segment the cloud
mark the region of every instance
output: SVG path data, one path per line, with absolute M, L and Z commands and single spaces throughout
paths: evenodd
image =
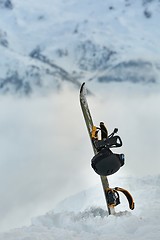
M 89 164 L 84 161 L 84 150 L 82 147 L 83 136 L 81 135 L 84 125 L 80 123 L 81 114 L 77 94 L 68 90 L 66 90 L 59 94 L 54 92 L 53 96 L 43 97 L 20 98 L 5 96 L 1 96 L 0 107 L 1 111 L 0 128 L 0 144 L 1 148 L 0 169 L 0 186 L 1 204 L 0 208 L 1 214 L 0 221 L 2 230 L 8 227 L 15 226 L 16 222 L 15 218 L 18 216 L 18 224 L 26 223 L 27 216 L 31 217 L 51 209 L 58 201 L 71 194 L 79 191 L 83 189 L 85 184 L 84 175 L 86 174 L 85 167 Z
M 90 167 L 90 163 L 93 153 L 80 108 L 79 101 L 78 91 L 64 87 L 62 91 L 45 97 L 39 96 L 34 96 L 30 98 L 19 98 L 11 96 L 0 96 L 0 103 L 1 114 L 0 121 L 0 144 L 1 148 L 0 167 L 0 194 L 1 198 L 0 213 L 1 211 L 0 221 L 1 231 L 10 228 L 19 226 L 30 223 L 30 219 L 36 215 L 43 214 L 53 208 L 61 200 L 80 191 L 96 184 L 99 178 Z M 160 99 L 158 91 L 154 89 L 142 88 L 138 86 L 129 88 L 128 85 L 94 85 L 90 84 L 91 90 L 96 93 L 96 96 L 88 96 L 88 100 L 95 124 L 104 121 L 111 132 L 115 126 L 119 128 L 119 133 L 122 138 L 124 144 L 123 148 L 115 151 L 122 152 L 126 155 L 126 165 L 117 174 L 128 174 L 135 175 L 156 174 L 159 170 L 160 165 L 158 158 L 160 153 L 158 140 L 160 131 L 159 129 L 160 115 L 158 111 Z

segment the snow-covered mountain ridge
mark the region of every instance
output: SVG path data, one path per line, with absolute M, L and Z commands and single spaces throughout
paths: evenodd
M 0 0 L 0 7 L 1 20 L 0 25 L 0 64 L 1 68 L 0 83 L 1 92 L 6 92 L 10 91 L 14 92 L 31 93 L 35 88 L 42 89 L 49 89 L 61 86 L 62 81 L 66 80 L 79 86 L 79 81 L 96 80 L 100 82 L 105 82 L 116 81 L 120 82 L 127 81 L 135 83 L 139 82 L 146 83 L 154 83 L 159 82 L 160 66 L 159 55 L 159 42 L 160 34 L 158 24 L 160 17 L 159 11 L 160 7 L 160 1 L 156 0 L 140 0 L 96 1 L 95 0 L 79 1 L 50 0 L 34 2 L 30 0 L 26 2 L 18 0 Z

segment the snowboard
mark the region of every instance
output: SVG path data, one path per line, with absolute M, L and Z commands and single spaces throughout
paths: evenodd
M 133 210 L 135 205 L 134 206 L 134 202 L 133 198 L 129 192 L 125 189 L 119 187 L 111 188 L 110 189 L 109 182 L 107 176 L 101 176 L 100 174 L 100 179 L 101 181 L 105 199 L 108 212 L 109 215 L 116 215 L 115 207 L 119 204 L 120 204 L 119 192 L 123 193 L 126 197 L 128 201 L 130 210 Z M 97 141 L 94 141 L 93 135 L 94 136 L 95 136 L 96 128 L 93 122 L 90 110 L 88 104 L 86 96 L 86 92 L 85 83 L 83 83 L 80 89 L 80 103 L 86 126 L 88 131 L 89 137 L 91 141 L 92 146 L 94 153 L 94 155 L 97 155 L 99 151 L 95 144 Z M 113 146 L 120 146 L 123 144 L 121 143 L 115 143 L 117 144 Z M 118 130 L 119 129 L 114 129 L 117 130 L 113 132 L 110 136 L 117 132 Z M 98 140 L 98 143 L 100 142 L 100 144 L 104 142 Z M 121 139 L 118 137 L 116 137 L 116 139 Z M 106 131 L 108 131 L 107 128 Z
M 88 131 L 91 142 L 95 156 L 98 153 L 97 150 L 94 145 L 92 139 L 92 131 L 94 126 L 91 114 L 89 108 L 87 100 L 86 95 L 85 83 L 83 83 L 80 89 L 80 103 L 84 118 Z M 115 208 L 114 206 L 110 204 L 110 200 L 109 198 L 111 197 L 109 193 L 109 182 L 107 177 L 105 176 L 100 176 L 101 181 L 104 194 L 107 207 L 109 216 L 111 214 L 115 214 Z

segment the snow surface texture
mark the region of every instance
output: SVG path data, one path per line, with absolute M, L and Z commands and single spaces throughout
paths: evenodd
M 102 0 L 98 1 L 94 0 L 69 1 L 59 0 L 41 0 L 33 2 L 32 0 L 25 1 L 17 0 L 0 0 L 0 13 L 1 17 L 0 26 L 0 66 L 1 70 L 0 83 L 0 89 L 2 93 L 10 92 L 14 92 L 22 94 L 29 94 L 35 90 L 45 92 L 60 87 L 63 80 L 71 82 L 79 86 L 79 81 L 89 80 L 87 79 L 103 82 L 107 82 L 114 81 L 119 82 L 128 81 L 134 83 L 154 83 L 159 82 L 160 68 L 159 60 L 160 48 L 158 39 L 160 39 L 159 25 L 160 15 L 160 2 L 156 0 L 149 1 L 145 0 L 110 0 L 106 1 Z
M 72 239 L 76 240 L 89 239 L 94 240 L 99 239 L 106 240 L 104 239 L 123 240 L 136 239 L 140 240 L 145 239 L 150 240 L 152 239 L 159 240 L 160 234 L 160 203 L 159 199 L 160 185 L 160 176 L 154 176 L 156 177 L 139 178 L 141 179 L 133 178 L 120 178 L 119 181 L 123 185 L 127 185 L 131 190 L 136 202 L 136 208 L 133 212 L 129 211 L 124 211 L 128 204 L 125 198 L 122 198 L 122 205 L 118 207 L 119 213 L 115 216 L 107 216 L 102 195 L 100 184 L 91 189 L 82 192 L 65 200 L 53 211 L 49 212 L 45 216 L 40 216 L 32 220 L 32 224 L 28 227 L 18 228 L 7 233 L 0 234 L 0 239 L 5 240 L 48 240 L 53 239 L 58 240 L 65 239 L 69 240 Z

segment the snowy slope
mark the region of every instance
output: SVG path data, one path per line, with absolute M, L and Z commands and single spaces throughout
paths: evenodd
M 159 0 L 146 1 L 148 0 L 110 0 L 106 1 L 86 0 L 78 1 L 50 0 L 34 2 L 30 0 L 26 1 L 14 0 L 0 0 L 0 13 L 1 17 L 0 26 L 0 64 L 1 70 L 0 83 L 1 92 L 5 92 L 10 91 L 14 92 L 31 93 L 33 89 L 47 89 L 59 87 L 64 80 L 70 81 L 79 85 L 79 81 L 93 79 L 102 82 L 118 81 L 141 82 L 159 82 L 159 54 L 160 48 L 158 39 L 160 38 L 159 25 L 158 25 L 160 17 L 159 13 L 160 5 Z
M 32 220 L 32 224 L 28 227 L 17 228 L 6 233 L 0 234 L 0 239 L 7 240 L 21 240 L 25 239 L 29 240 L 33 239 L 41 240 L 58 239 L 56 240 L 67 239 L 78 239 L 76 240 L 85 239 L 111 239 L 115 240 L 122 239 L 135 239 L 139 240 L 146 239 L 153 239 L 158 240 L 160 236 L 160 204 L 159 200 L 160 184 L 160 176 L 148 177 L 146 178 L 128 178 L 124 177 L 119 179 L 122 185 L 127 186 L 132 192 L 136 202 L 136 208 L 133 212 L 129 211 L 124 211 L 127 207 L 127 200 L 122 198 L 122 204 L 119 208 L 119 213 L 115 216 L 107 216 L 104 205 L 104 201 L 100 187 L 98 185 L 93 188 L 80 193 L 63 201 L 57 208 L 43 216 L 40 216 Z M 78 206 L 75 209 L 74 206 Z

